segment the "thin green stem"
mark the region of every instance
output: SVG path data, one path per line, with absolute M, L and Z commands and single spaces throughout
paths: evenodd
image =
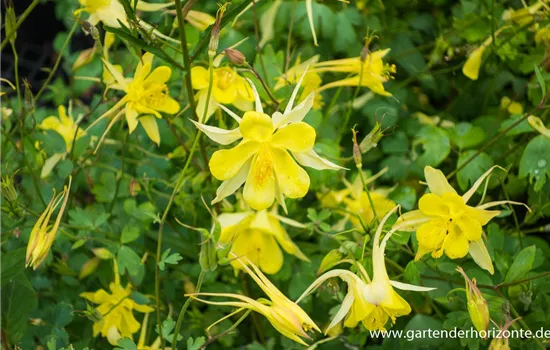
M 35 100 L 37 101 L 45 91 L 51 81 L 57 70 L 63 57 L 69 43 L 79 24 L 75 21 L 63 45 L 55 63 L 48 76 L 46 80 L 37 94 L 36 93 Z
M 0 51 L 2 51 L 9 41 L 13 35 L 15 35 L 18 29 L 32 11 L 38 4 L 41 0 L 34 0 L 18 19 L 13 30 L 6 34 L 6 35 L 0 46 Z
M 180 311 L 175 328 L 174 335 L 174 339 L 172 343 L 172 350 L 176 350 L 177 348 L 177 337 L 180 333 L 180 331 L 184 317 L 186 311 L 189 306 L 192 299 L 191 297 L 188 297 L 186 301 L 183 305 Z M 205 271 L 201 271 L 200 275 L 199 275 L 197 284 L 195 289 L 195 293 L 199 293 L 201 289 L 205 273 Z
M 379 220 L 378 222 L 378 217 L 374 203 L 371 197 L 371 195 L 367 184 L 363 174 L 362 169 L 359 168 L 358 170 L 361 181 L 364 189 L 367 195 L 373 214 L 373 218 L 375 221 L 378 226 Z
M 206 348 L 206 347 L 215 341 L 219 339 L 228 334 L 236 328 L 251 312 L 253 310 L 247 310 L 233 325 L 223 332 L 215 336 L 210 338 L 201 346 L 199 350 L 207 349 Z

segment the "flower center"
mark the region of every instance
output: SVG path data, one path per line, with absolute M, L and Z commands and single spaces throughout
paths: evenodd
M 226 90 L 232 86 L 235 82 L 235 75 L 233 71 L 225 69 L 221 69 L 223 70 L 217 70 L 216 73 L 216 85 L 219 89 L 224 90 Z
M 129 100 L 135 102 L 152 107 L 153 108 L 161 106 L 164 102 L 168 94 L 168 88 L 166 84 L 156 84 L 149 87 L 145 89 L 142 83 L 130 83 L 128 89 L 127 95 Z
M 259 187 L 263 186 L 269 178 L 273 177 L 273 157 L 271 152 L 268 146 L 263 145 L 258 152 L 257 157 L 255 161 L 256 164 L 254 165 L 255 169 L 253 176 L 255 181 Z

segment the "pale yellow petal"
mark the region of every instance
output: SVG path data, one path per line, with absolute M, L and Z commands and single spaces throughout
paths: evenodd
M 155 117 L 148 115 L 150 116 L 145 116 L 141 117 L 138 119 L 150 139 L 158 145 L 160 145 L 160 135 L 157 123 Z
M 441 171 L 430 166 L 426 166 L 424 170 L 425 178 L 431 192 L 440 196 L 447 192 L 456 193 L 454 189 L 448 182 L 445 176 Z
M 293 123 L 278 129 L 272 138 L 271 145 L 275 147 L 288 150 L 294 152 L 306 152 L 311 150 L 314 145 L 316 136 L 315 129 L 306 123 L 302 122 Z
M 231 178 L 237 174 L 237 173 L 246 162 L 251 157 L 258 151 L 259 145 L 258 143 L 251 141 L 241 141 L 238 145 L 233 148 L 225 150 L 219 150 L 214 153 L 209 161 L 209 165 L 212 175 L 219 180 L 226 180 Z
M 306 171 L 297 164 L 287 151 L 278 149 L 272 149 L 275 166 L 275 171 L 278 185 L 280 186 L 280 189 L 285 196 L 291 198 L 300 198 L 306 195 L 308 191 L 310 183 L 310 179 Z
M 273 155 L 270 149 L 266 147 L 261 147 L 254 159 L 244 187 L 243 196 L 246 203 L 252 208 L 256 210 L 261 210 L 266 209 L 273 204 L 275 197 L 275 177 L 273 165 Z
M 251 111 L 245 113 L 240 124 L 240 130 L 244 138 L 256 141 L 262 142 L 266 141 L 270 138 L 273 133 L 273 125 L 271 119 L 267 114 Z

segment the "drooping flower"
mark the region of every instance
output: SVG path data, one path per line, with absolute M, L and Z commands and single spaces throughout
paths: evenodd
M 307 68 L 317 63 L 319 59 L 319 55 L 316 55 L 302 62 L 299 56 L 293 66 L 288 69 L 285 73 L 278 77 L 274 90 L 276 91 L 286 86 L 296 84 L 302 75 L 304 75 L 301 86 L 302 86 L 302 90 L 297 99 L 297 103 L 300 103 L 308 97 L 310 93 L 317 91 L 322 84 L 322 80 L 319 73 L 317 73 L 312 70 Z M 323 106 L 322 95 L 318 93 L 315 96 L 312 108 L 315 110 L 319 109 Z M 307 74 L 303 74 L 307 69 Z
M 345 86 L 358 86 L 367 87 L 375 93 L 384 96 L 391 96 L 391 93 L 385 91 L 383 84 L 391 78 L 391 74 L 396 72 L 396 65 L 391 65 L 383 62 L 383 58 L 391 49 L 386 49 L 369 53 L 364 60 L 359 57 L 320 62 L 315 64 L 312 72 L 318 73 L 327 72 L 347 73 L 352 76 L 323 85 L 316 92 L 320 92 L 331 88 Z
M 198 90 L 195 96 L 197 102 L 196 113 L 200 121 L 205 123 L 209 118 L 218 108 L 218 104 L 227 105 L 231 104 L 242 111 L 248 111 L 252 109 L 252 104 L 255 99 L 249 84 L 243 77 L 238 74 L 234 68 L 226 66 L 213 69 L 213 79 L 210 97 L 208 100 L 208 90 L 210 82 L 210 71 L 200 66 L 196 66 L 191 69 L 192 84 L 193 90 Z M 205 109 L 207 109 L 206 116 L 205 116 Z
M 266 317 L 273 327 L 284 336 L 303 345 L 307 345 L 302 338 L 311 339 L 307 332 L 314 330 L 320 332 L 320 330 L 303 309 L 289 299 L 273 285 L 257 266 L 244 258 L 236 257 L 236 261 L 240 262 L 242 267 L 251 277 L 270 299 L 262 298 L 255 300 L 243 295 L 228 293 L 195 293 L 186 295 L 196 300 L 213 305 L 231 306 L 239 308 L 239 310 L 248 309 L 259 313 Z M 201 299 L 200 297 L 223 297 L 237 300 L 217 302 Z
M 490 321 L 490 316 L 487 302 L 483 296 L 483 295 L 477 286 L 475 278 L 471 281 L 461 267 L 457 267 L 457 271 L 465 278 L 466 287 L 467 307 L 470 318 L 475 328 L 479 331 L 487 331 Z
M 396 206 L 385 215 L 379 225 L 374 238 L 372 255 L 373 271 L 373 277 L 372 282 L 361 264 L 356 264 L 359 270 L 359 276 L 347 270 L 339 269 L 332 270 L 322 275 L 312 283 L 297 301 L 297 303 L 311 293 L 329 278 L 338 277 L 348 284 L 348 292 L 339 310 L 325 331 L 327 333 L 344 319 L 344 326 L 354 328 L 360 321 L 369 330 L 383 330 L 390 319 L 393 325 L 398 317 L 411 313 L 410 305 L 394 289 L 417 291 L 430 291 L 435 289 L 433 288 L 418 286 L 390 280 L 385 266 L 384 257 L 386 244 L 392 235 L 399 227 L 392 228 L 380 242 L 381 236 L 384 225 L 390 216 L 400 207 Z
M 67 153 L 71 150 L 73 141 L 85 135 L 85 131 L 77 126 L 77 122 L 73 118 L 71 114 L 71 108 L 69 105 L 69 114 L 67 114 L 64 106 L 60 105 L 58 108 L 58 116 L 54 116 L 54 115 L 46 117 L 40 124 L 39 127 L 44 130 L 52 130 L 59 134 L 65 141 Z
M 108 340 L 110 344 L 117 345 L 119 338 L 131 338 L 140 329 L 140 325 L 133 315 L 133 310 L 144 313 L 148 313 L 154 310 L 151 306 L 136 303 L 131 297 L 132 289 L 130 283 L 125 288 L 121 286 L 117 263 L 114 259 L 113 261 L 114 271 L 114 281 L 109 284 L 110 293 L 101 288 L 95 292 L 84 292 L 79 295 L 95 304 L 100 304 L 96 309 L 102 317 L 93 324 L 93 335 L 97 336 L 100 334 Z
M 415 231 L 418 242 L 418 249 L 415 260 L 419 260 L 423 255 L 430 253 L 435 258 L 441 257 L 444 253 L 451 259 L 463 258 L 468 252 L 479 266 L 493 274 L 494 268 L 490 257 L 482 237 L 482 226 L 486 225 L 490 220 L 500 214 L 500 210 L 485 210 L 492 207 L 504 204 L 525 204 L 509 201 L 496 201 L 473 207 L 466 204 L 496 166 L 485 172 L 463 196 L 459 196 L 440 170 L 427 166 L 424 170 L 425 178 L 431 193 L 423 195 L 419 201 L 419 209 L 404 214 L 398 219 L 397 223 L 403 231 Z
M 292 108 L 301 83 L 301 79 L 293 92 L 283 114 L 276 111 L 271 118 L 264 113 L 259 96 L 254 86 L 252 86 L 256 104 L 256 110 L 246 112 L 242 119 L 228 109 L 219 105 L 239 123 L 239 127 L 232 130 L 221 129 L 192 121 L 196 126 L 215 142 L 226 145 L 242 139 L 238 145 L 230 149 L 216 151 L 211 158 L 209 164 L 212 175 L 223 182 L 217 190 L 217 196 L 211 203 L 215 203 L 232 194 L 244 184 L 243 196 L 246 203 L 255 210 L 268 209 L 276 199 L 286 212 L 284 197 L 299 198 L 304 197 L 309 188 L 310 180 L 307 172 L 296 163 L 319 170 L 328 169 L 335 170 L 343 168 L 322 158 L 313 149 L 316 136 L 315 130 L 309 125 L 302 121 L 311 108 L 314 97 L 313 93 L 299 105 Z
M 110 88 L 123 91 L 127 94 L 122 99 L 90 125 L 91 127 L 104 118 L 108 117 L 115 114 L 108 126 L 98 145 L 99 146 L 111 127 L 124 115 L 128 124 L 129 132 L 133 133 L 139 121 L 151 140 L 159 145 L 160 143 L 160 136 L 157 123 L 155 118 L 162 118 L 161 113 L 174 114 L 180 110 L 180 106 L 178 102 L 170 97 L 168 87 L 166 83 L 170 78 L 172 70 L 167 66 L 160 66 L 152 70 L 152 63 L 154 56 L 150 53 L 145 53 L 138 64 L 133 77 L 129 79 L 124 77 L 112 64 L 105 60 L 103 60 L 105 67 L 115 79 L 116 83 L 111 84 Z
M 246 256 L 250 262 L 260 267 L 263 272 L 270 274 L 277 273 L 281 268 L 283 264 L 283 254 L 280 248 L 281 247 L 289 254 L 293 255 L 304 261 L 310 261 L 291 239 L 287 232 L 281 224 L 281 219 L 285 223 L 297 227 L 305 227 L 304 225 L 292 220 L 280 217 L 276 212 L 269 212 L 265 210 L 257 212 L 222 213 L 218 218 L 222 228 L 221 235 L 218 243 L 224 246 L 231 243 L 231 251 L 234 255 L 239 257 Z M 235 260 L 231 260 L 231 265 L 236 269 L 242 269 L 241 263 Z
M 507 21 L 513 22 L 522 26 L 526 25 L 532 22 L 535 16 L 539 11 L 544 10 L 545 5 L 544 2 L 539 0 L 531 6 L 525 7 L 518 9 L 508 9 L 503 12 L 502 16 L 502 20 Z
M 47 257 L 54 241 L 66 206 L 69 195 L 72 179 L 70 176 L 68 186 L 64 186 L 63 191 L 56 195 L 54 189 L 54 194 L 43 213 L 40 216 L 32 229 L 26 251 L 26 267 L 32 266 L 35 271 Z M 49 225 L 52 214 L 60 203 L 62 203 L 56 219 L 52 227 Z
M 550 138 L 550 129 L 548 129 L 540 118 L 532 115 L 528 116 L 528 121 L 529 125 L 541 134 L 549 138 Z
M 194 10 L 190 10 L 185 18 L 187 22 L 200 31 L 204 31 L 211 25 L 215 23 L 215 18 L 209 14 L 204 12 Z M 177 14 L 176 10 L 171 10 L 166 12 L 173 15 Z M 176 27 L 178 26 L 177 20 L 173 21 L 173 26 Z
M 479 76 L 479 72 L 481 67 L 483 55 L 485 51 L 493 42 L 493 38 L 496 38 L 502 31 L 508 27 L 501 27 L 492 35 L 487 38 L 480 46 L 470 53 L 462 69 L 463 74 L 467 77 L 472 80 L 477 80 Z

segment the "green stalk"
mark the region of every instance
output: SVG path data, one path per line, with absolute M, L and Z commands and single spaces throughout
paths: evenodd
M 175 328 L 174 334 L 174 338 L 172 344 L 172 350 L 176 350 L 177 348 L 177 338 L 180 332 L 180 331 L 184 316 L 189 305 L 192 299 L 191 297 L 188 297 L 186 301 L 182 307 L 179 314 Z M 200 292 L 203 281 L 203 280 L 205 273 L 206 272 L 202 271 L 201 272 L 199 276 L 195 292 L 198 293 Z
M 41 0 L 34 0 L 24 12 L 18 19 L 13 30 L 6 34 L 6 35 L 0 46 L 0 51 L 2 51 L 12 37 L 14 35 L 15 35 L 18 29 L 32 11 L 38 4 Z

